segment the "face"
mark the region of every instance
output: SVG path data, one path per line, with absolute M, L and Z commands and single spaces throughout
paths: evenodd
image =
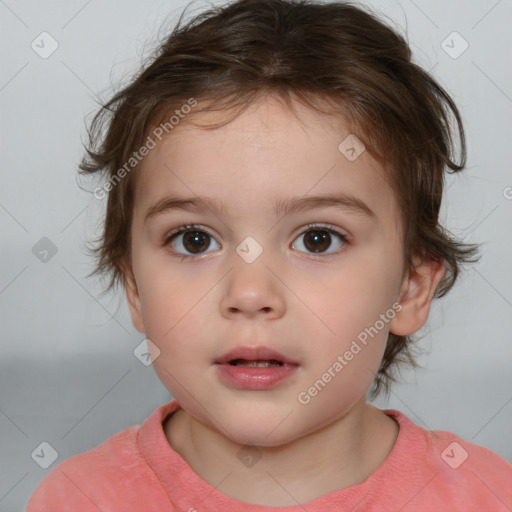
M 299 119 L 275 98 L 257 103 L 229 124 L 210 132 L 186 123 L 178 127 L 146 156 L 138 177 L 132 228 L 132 266 L 134 282 L 127 290 L 133 323 L 161 351 L 152 364 L 162 382 L 189 415 L 237 443 L 273 446 L 292 441 L 336 421 L 364 399 L 378 369 L 400 295 L 403 264 L 399 212 L 381 166 L 365 151 L 351 162 L 338 146 L 351 133 L 342 118 L 329 118 L 297 104 Z M 250 359 L 251 349 L 263 347 L 280 354 L 286 364 L 264 368 L 245 368 L 241 364 L 219 363 L 228 352 L 245 349 L 243 359 Z M 170 198 L 204 198 L 216 204 L 173 207 Z M 200 114 L 202 123 L 220 121 L 219 113 Z M 256 359 L 272 359 L 275 354 L 254 352 Z M 312 201 L 313 196 L 337 198 L 341 201 Z

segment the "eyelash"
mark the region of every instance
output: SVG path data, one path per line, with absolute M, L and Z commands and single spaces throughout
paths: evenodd
M 197 231 L 204 232 L 214 239 L 214 235 L 209 230 L 202 226 L 193 224 L 189 225 L 184 225 L 175 229 L 169 233 L 165 237 L 162 243 L 162 246 L 167 246 L 176 237 L 189 231 Z M 331 234 L 337 235 L 345 246 L 347 243 L 347 236 L 335 229 L 334 226 L 327 224 L 321 224 L 313 223 L 307 225 L 305 230 L 300 233 L 297 238 L 312 230 L 318 230 L 325 231 Z M 199 256 L 205 253 L 198 253 L 197 255 L 191 254 L 185 254 L 174 252 L 174 255 L 182 260 Z M 335 255 L 339 250 L 333 253 L 307 253 L 315 257 L 324 257 Z

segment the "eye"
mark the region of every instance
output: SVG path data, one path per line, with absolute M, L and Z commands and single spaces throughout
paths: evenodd
M 188 226 L 183 226 L 169 233 L 164 242 L 163 245 L 170 245 L 174 251 L 185 256 L 191 256 L 205 253 L 211 244 L 214 239 L 202 226 L 190 225 Z M 215 242 L 218 246 L 216 249 L 220 248 L 219 244 Z
M 333 238 L 332 234 L 342 242 L 335 244 L 334 250 L 327 253 L 330 254 L 340 248 L 344 244 L 346 243 L 346 236 L 329 226 L 312 224 L 307 226 L 308 230 L 301 234 L 296 240 L 300 240 L 301 237 L 304 237 L 304 243 L 298 244 L 305 247 L 307 251 L 311 251 L 313 253 L 320 253 L 325 254 L 327 249 L 331 247 Z M 296 249 L 295 243 L 292 248 Z

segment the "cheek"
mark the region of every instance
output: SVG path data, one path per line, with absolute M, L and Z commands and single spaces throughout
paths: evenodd
M 368 250 L 366 254 L 360 253 L 352 259 L 347 258 L 339 272 L 328 279 L 322 279 L 322 285 L 310 290 L 311 309 L 317 313 L 322 322 L 311 316 L 314 327 L 311 338 L 322 341 L 315 344 L 315 355 L 326 368 L 315 367 L 316 372 L 323 371 L 336 362 L 338 356 L 343 356 L 343 371 L 335 373 L 340 376 L 338 382 L 348 379 L 353 383 L 361 380 L 370 382 L 373 378 L 372 372 L 376 373 L 382 359 L 391 322 L 397 312 L 393 306 L 396 299 L 395 291 L 398 287 L 401 269 L 392 258 L 384 258 Z M 368 379 L 361 377 L 361 370 L 367 374 Z
M 137 284 L 141 305 L 143 318 L 147 337 L 154 340 L 157 344 L 171 336 L 176 326 L 181 325 L 180 319 L 185 318 L 199 298 L 201 291 L 200 283 L 195 283 L 193 279 L 185 279 L 177 269 L 177 260 L 172 260 L 170 255 L 166 253 L 164 249 L 156 250 L 150 246 L 148 250 L 140 250 L 134 253 L 134 270 L 137 277 Z
M 362 257 L 355 265 L 347 266 L 346 272 L 342 272 L 330 279 L 327 287 L 317 290 L 314 299 L 315 307 L 325 324 L 323 336 L 330 333 L 334 343 L 336 336 L 341 336 L 345 339 L 354 338 L 366 328 L 373 326 L 377 320 L 391 308 L 396 298 L 399 280 L 397 272 L 392 268 L 384 269 L 369 258 L 365 261 Z M 317 334 L 321 334 L 320 328 Z
M 215 336 L 211 322 L 212 312 L 216 306 L 213 300 L 214 296 L 209 296 L 207 292 L 213 286 L 202 280 L 187 279 L 182 277 L 178 280 L 174 275 L 168 280 L 159 275 L 159 278 L 148 282 L 148 286 L 144 289 L 141 297 L 144 321 L 146 328 L 146 335 L 160 350 L 159 362 L 171 368 L 183 365 L 196 364 L 198 360 L 198 355 L 205 352 L 207 345 L 214 342 Z

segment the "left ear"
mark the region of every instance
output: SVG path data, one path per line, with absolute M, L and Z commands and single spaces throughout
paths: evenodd
M 415 268 L 408 277 L 403 282 L 398 300 L 402 308 L 393 319 L 390 325 L 390 333 L 402 336 L 406 336 L 414 333 L 420 330 L 427 320 L 431 304 L 436 288 L 446 272 L 444 261 L 436 261 L 417 257 L 415 261 Z

